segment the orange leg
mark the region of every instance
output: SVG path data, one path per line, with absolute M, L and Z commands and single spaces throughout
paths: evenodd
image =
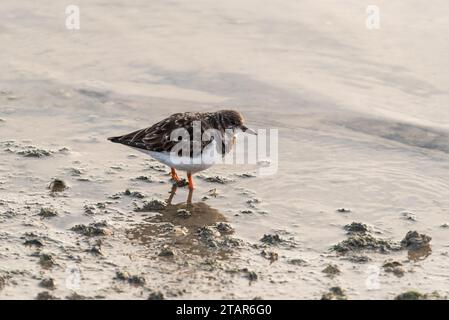
M 170 195 L 166 202 L 168 204 L 166 205 L 170 205 L 173 203 L 171 203 L 173 199 L 174 195 L 175 196 L 177 188 L 177 184 L 173 184 L 172 187 L 171 192 L 170 190 Z
M 189 189 L 192 190 L 194 189 L 193 181 L 192 179 L 192 175 L 189 171 L 187 174 L 188 180 Z
M 189 189 L 189 192 L 186 202 L 188 205 L 191 205 L 192 203 L 193 189 Z
M 171 176 L 172 178 L 175 182 L 179 182 L 180 180 L 180 179 L 177 174 L 175 169 L 173 168 L 171 168 Z

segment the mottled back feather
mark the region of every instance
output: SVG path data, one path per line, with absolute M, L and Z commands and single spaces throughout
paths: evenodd
M 147 128 L 139 130 L 120 136 L 108 138 L 111 142 L 120 143 L 131 147 L 158 152 L 170 152 L 178 142 L 171 140 L 171 134 L 175 129 L 184 128 L 188 131 L 190 138 L 190 157 L 194 156 L 194 143 L 200 143 L 202 151 L 212 141 L 202 141 L 203 133 L 210 128 L 217 129 L 221 136 L 222 146 L 221 150 L 223 155 L 230 151 L 235 139 L 224 139 L 225 135 L 225 130 L 236 126 L 243 122 L 243 119 L 239 113 L 235 111 L 225 111 L 202 113 L 193 113 L 189 112 L 185 113 L 177 113 L 170 116 Z M 195 120 L 201 122 L 201 134 L 198 141 L 193 135 L 193 126 Z

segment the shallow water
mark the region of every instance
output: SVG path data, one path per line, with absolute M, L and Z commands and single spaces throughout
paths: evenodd
M 448 100 L 448 43 L 447 2 L 437 0 L 432 7 L 424 2 L 380 1 L 381 29 L 369 31 L 365 28 L 366 6 L 355 0 L 342 5 L 335 1 L 233 1 L 133 1 L 131 5 L 116 1 L 81 1 L 81 31 L 71 31 L 64 29 L 64 6 L 53 1 L 6 1 L 1 4 L 0 99 L 0 224 L 0 274 L 8 280 L 0 293 L 1 298 L 33 298 L 44 289 L 38 286 L 41 278 L 53 277 L 58 284 L 52 294 L 62 299 L 76 292 L 87 297 L 126 298 L 146 298 L 152 292 L 162 292 L 166 298 L 289 298 L 318 299 L 333 286 L 341 286 L 350 299 L 391 298 L 408 289 L 447 294 L 448 228 L 440 227 L 448 221 L 448 111 L 445 104 Z M 203 173 L 207 176 L 221 175 L 234 181 L 223 185 L 197 179 L 192 201 L 198 214 L 183 221 L 163 214 L 134 212 L 134 208 L 153 198 L 167 199 L 171 188 L 168 174 L 142 153 L 106 141 L 106 137 L 145 127 L 175 112 L 216 110 L 225 106 L 241 110 L 251 127 L 279 129 L 279 171 L 273 176 L 240 177 L 242 173 L 257 172 L 254 166 L 216 166 Z M 400 241 L 410 229 L 432 236 L 431 252 L 409 253 L 405 250 L 386 254 L 366 252 L 371 261 L 356 264 L 328 250 L 331 246 L 348 237 L 342 226 L 356 220 L 373 226 L 380 237 Z M 228 221 L 235 230 L 231 237 L 242 242 L 223 255 L 206 247 L 189 246 L 201 224 L 210 226 L 219 221 Z M 73 225 L 106 220 L 114 234 L 102 237 L 102 257 L 88 251 L 98 241 L 69 231 Z M 154 225 L 155 219 L 188 228 L 187 237 L 164 237 Z M 145 286 L 137 286 L 113 278 L 118 270 L 146 278 Z M 399 278 L 381 267 L 390 258 L 401 262 L 406 272 Z M 16 154 L 31 146 L 54 152 L 49 156 L 31 158 Z M 70 188 L 60 194 L 51 194 L 47 187 L 54 177 L 66 181 Z M 40 267 L 37 252 L 50 252 L 57 264 L 49 270 Z M 22 245 L 30 232 L 46 239 L 42 249 Z M 266 234 L 276 233 L 286 241 L 278 245 L 266 245 L 259 240 Z M 45 219 L 37 215 L 41 207 L 54 207 L 59 216 Z M 144 193 L 145 199 L 112 196 L 128 189 Z M 184 207 L 188 192 L 180 187 L 172 201 Z M 329 264 L 336 264 L 342 273 L 330 278 L 321 271 Z M 262 250 L 277 252 L 279 260 L 272 262 L 261 255 Z M 173 258 L 157 255 L 167 245 L 176 252 Z M 95 207 L 94 214 L 86 214 L 84 205 Z M 215 187 L 218 194 L 202 200 Z M 152 182 L 134 179 L 140 176 L 148 176 Z M 291 263 L 291 259 L 304 259 L 301 265 Z M 351 212 L 338 212 L 337 208 L 348 208 Z M 128 236 L 135 231 L 144 236 Z

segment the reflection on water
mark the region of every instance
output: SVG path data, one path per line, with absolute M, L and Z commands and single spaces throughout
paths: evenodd
M 408 259 L 411 261 L 416 262 L 421 260 L 425 260 L 427 257 L 431 255 L 432 251 L 430 246 L 428 245 L 426 246 L 424 246 L 418 249 L 408 251 Z
M 174 205 L 172 201 L 177 189 L 176 185 L 173 185 L 170 195 L 167 201 L 167 207 L 158 213 L 158 215 L 147 219 L 145 223 L 128 232 L 128 236 L 133 239 L 137 240 L 146 245 L 153 245 L 157 242 L 162 242 L 161 246 L 175 252 L 173 253 L 192 254 L 206 256 L 214 254 L 216 258 L 225 258 L 232 252 L 232 248 L 239 245 L 239 241 L 230 237 L 233 232 L 222 213 L 203 202 L 192 203 L 192 191 L 189 192 L 186 202 L 182 202 Z

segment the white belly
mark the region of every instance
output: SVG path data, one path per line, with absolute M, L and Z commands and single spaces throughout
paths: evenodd
M 215 164 L 217 160 L 221 159 L 221 155 L 217 153 L 215 147 L 215 143 L 213 142 L 208 145 L 203 151 L 202 155 L 194 158 L 186 157 L 175 156 L 168 152 L 158 152 L 135 148 L 134 149 L 149 155 L 158 161 L 170 167 L 178 170 L 185 171 L 193 173 L 208 169 Z

